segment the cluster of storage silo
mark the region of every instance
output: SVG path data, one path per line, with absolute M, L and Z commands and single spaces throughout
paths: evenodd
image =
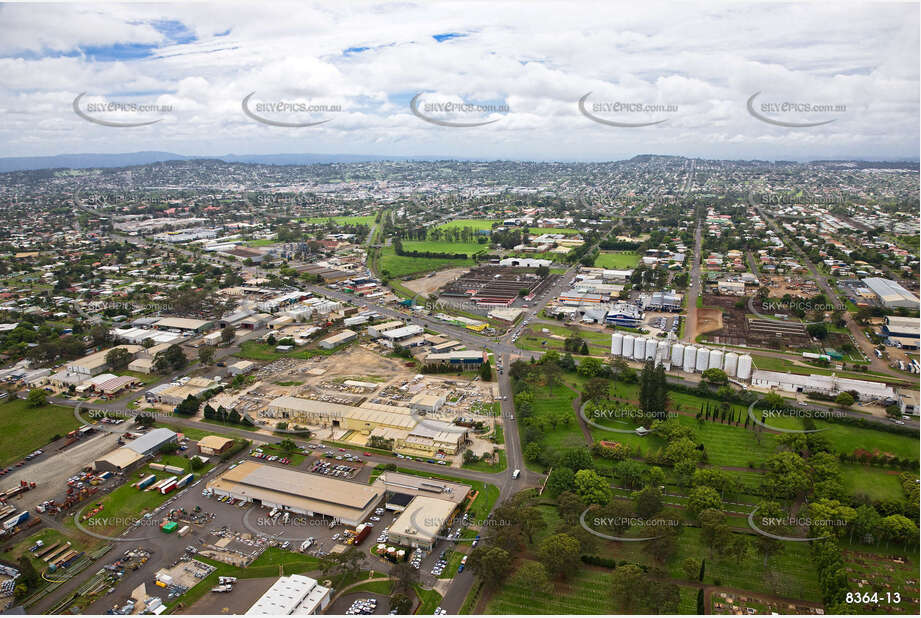
M 752 357 L 747 354 L 741 355 L 734 352 L 725 352 L 721 350 L 661 340 L 654 338 L 618 333 L 613 333 L 611 344 L 611 352 L 612 356 L 643 362 L 648 359 L 653 359 L 657 362 L 665 363 L 688 373 L 700 373 L 713 367 L 725 371 L 730 378 L 750 379 L 752 368 Z

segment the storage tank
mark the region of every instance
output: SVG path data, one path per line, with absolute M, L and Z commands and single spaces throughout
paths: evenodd
M 732 352 L 728 352 L 725 357 L 724 362 L 724 370 L 730 378 L 735 377 L 736 375 L 738 364 L 738 354 Z
M 642 337 L 635 339 L 634 346 L 634 354 L 633 356 L 635 360 L 639 360 L 641 361 L 645 359 L 646 339 L 647 338 Z
M 737 377 L 743 380 L 747 380 L 751 378 L 753 358 L 747 353 L 739 358 L 738 365 Z
M 657 348 L 657 361 L 663 363 L 668 369 L 668 360 L 670 356 L 670 352 L 671 346 L 670 342 L 665 340 L 659 340 Z
M 625 358 L 631 358 L 633 353 L 635 336 L 627 334 L 623 338 L 623 348 L 622 353 Z
M 709 356 L 709 361 L 708 368 L 713 368 L 722 369 L 723 358 L 724 354 L 721 350 L 711 350 Z
M 696 354 L 695 371 L 701 372 L 709 368 L 709 350 L 703 347 L 698 349 Z
M 696 363 L 696 347 L 689 345 L 684 349 L 683 371 L 690 373 L 694 372 Z
M 672 347 L 671 354 L 671 364 L 675 367 L 683 365 L 684 353 L 685 348 L 683 344 L 679 343 L 675 343 Z
M 620 333 L 615 333 L 612 335 L 611 346 L 611 356 L 620 356 L 622 353 L 624 336 Z
M 656 353 L 657 349 L 657 341 L 652 338 L 647 338 L 645 348 L 645 359 L 650 359 L 655 358 Z

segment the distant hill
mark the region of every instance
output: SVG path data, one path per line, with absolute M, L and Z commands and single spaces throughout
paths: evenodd
M 334 154 L 290 154 L 244 155 L 230 154 L 219 156 L 191 156 L 159 151 L 146 151 L 131 153 L 107 154 L 93 153 L 27 157 L 0 157 L 0 173 L 16 171 L 67 168 L 75 169 L 124 167 L 168 161 L 201 159 L 220 160 L 231 163 L 249 163 L 271 165 L 303 165 L 333 163 L 348 163 L 382 161 L 425 161 L 448 160 L 471 160 L 445 156 L 420 156 L 414 157 L 400 156 Z

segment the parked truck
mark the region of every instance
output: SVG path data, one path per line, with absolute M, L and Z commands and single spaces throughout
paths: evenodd
M 21 523 L 27 520 L 30 515 L 28 510 L 24 510 L 13 516 L 3 522 L 3 529 L 8 531 L 14 528 Z

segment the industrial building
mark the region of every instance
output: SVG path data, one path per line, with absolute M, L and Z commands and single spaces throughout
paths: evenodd
M 419 495 L 413 498 L 402 513 L 393 521 L 388 533 L 388 542 L 404 546 L 422 549 L 428 551 L 432 549 L 442 531 L 451 526 L 458 507 L 455 503 L 437 498 Z
M 84 380 L 90 377 L 95 376 L 110 369 L 105 357 L 113 350 L 117 348 L 124 349 L 132 358 L 143 349 L 141 345 L 122 345 L 106 349 L 86 356 L 80 359 L 69 362 L 65 368 L 65 372 L 71 374 L 78 374 L 84 377 Z
M 197 445 L 201 454 L 206 455 L 220 455 L 234 446 L 234 439 L 220 436 L 210 435 L 202 438 L 198 441 Z
M 150 431 L 125 445 L 114 450 L 94 462 L 94 470 L 98 472 L 110 471 L 115 472 L 126 470 L 149 455 L 156 453 L 165 445 L 175 443 L 177 439 L 177 433 L 165 428 L 158 428 Z
M 808 393 L 813 392 L 835 397 L 842 392 L 852 391 L 858 393 L 859 401 L 897 401 L 896 393 L 894 389 L 880 382 L 874 382 L 814 374 L 806 375 L 768 371 L 755 370 L 752 375 L 752 385 L 770 388 L 775 388 L 793 393 Z
M 348 329 L 346 329 L 338 333 L 322 340 L 317 344 L 324 349 L 331 350 L 339 346 L 357 339 L 357 333 Z
M 486 361 L 486 354 L 484 351 L 468 350 L 457 350 L 441 353 L 430 353 L 424 358 L 424 363 L 428 365 L 434 365 L 438 364 L 456 366 L 459 370 L 476 369 Z
M 862 279 L 866 285 L 876 296 L 882 306 L 888 308 L 906 308 L 914 310 L 918 310 L 921 305 L 921 301 L 914 295 L 898 283 L 889 279 L 874 277 Z
M 643 312 L 635 305 L 624 302 L 617 302 L 607 312 L 604 319 L 605 323 L 625 327 L 636 328 L 641 324 L 643 317 Z
M 169 317 L 161 319 L 154 323 L 154 327 L 160 330 L 174 330 L 186 333 L 202 333 L 213 325 L 211 321 L 186 318 Z
M 320 585 L 315 579 L 302 575 L 294 575 L 281 577 L 251 606 L 245 615 L 314 615 L 323 611 L 329 604 L 331 597 L 331 589 Z
M 881 332 L 886 338 L 909 338 L 918 339 L 921 334 L 921 329 L 919 329 L 919 318 L 905 317 L 887 316 Z
M 419 325 L 408 325 L 384 331 L 380 333 L 381 343 L 386 346 L 392 348 L 398 345 L 405 347 L 411 347 L 409 344 L 411 340 L 417 338 L 424 333 L 424 328 Z
M 271 508 L 281 508 L 294 513 L 310 516 L 322 516 L 337 519 L 346 525 L 354 526 L 366 520 L 383 497 L 382 489 L 376 487 L 259 463 L 252 461 L 245 462 L 227 471 L 209 483 L 208 487 L 218 496 L 227 496 Z
M 410 408 L 377 404 L 366 402 L 359 407 L 322 401 L 285 396 L 271 400 L 264 413 L 268 417 L 289 419 L 297 423 L 352 431 L 365 436 L 365 446 L 372 436 L 393 441 L 393 451 L 411 455 L 433 456 L 439 453 L 455 455 L 466 441 L 466 430 L 448 423 L 427 419 L 420 423 L 413 416 Z M 357 437 L 353 435 L 349 439 L 354 442 Z

